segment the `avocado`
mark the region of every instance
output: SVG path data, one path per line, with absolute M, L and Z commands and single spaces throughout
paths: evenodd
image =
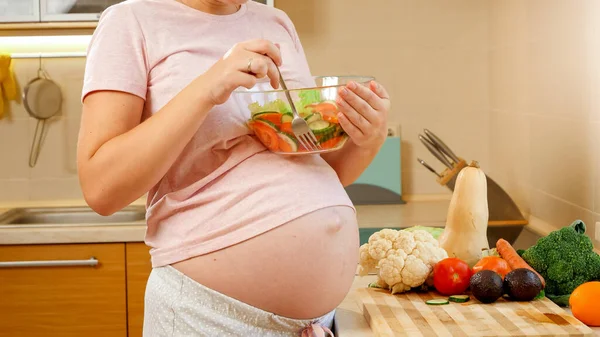
M 502 277 L 497 273 L 491 270 L 481 270 L 473 275 L 470 280 L 470 288 L 473 295 L 476 299 L 483 303 L 491 303 L 495 301 L 503 295 L 503 284 Z
M 506 294 L 508 294 L 511 299 L 518 301 L 531 301 L 539 294 L 543 287 L 540 278 L 532 271 L 526 268 L 517 268 L 506 274 L 504 281 L 504 290 Z

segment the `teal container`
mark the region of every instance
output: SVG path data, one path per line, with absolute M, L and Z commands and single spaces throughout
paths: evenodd
M 388 137 L 377 155 L 368 167 L 354 183 L 345 188 L 350 198 L 355 205 L 401 204 L 405 203 L 402 199 L 401 168 L 401 142 L 400 137 Z

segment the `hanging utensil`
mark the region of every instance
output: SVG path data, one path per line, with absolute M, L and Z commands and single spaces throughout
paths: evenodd
M 426 168 L 430 171 L 435 174 L 440 178 L 442 177 L 442 176 L 434 170 L 431 166 L 421 159 L 419 158 L 417 158 L 418 162 L 420 163 Z
M 36 165 L 43 140 L 46 124 L 46 120 L 56 115 L 60 110 L 62 103 L 62 96 L 60 88 L 55 82 L 50 79 L 47 73 L 43 70 L 40 57 L 37 77 L 28 82 L 23 91 L 23 100 L 24 106 L 29 115 L 38 120 L 30 152 L 29 166 L 33 167 Z
M 435 146 L 442 152 L 450 158 L 452 159 L 452 161 L 456 163 L 460 161 L 460 159 L 442 140 L 429 130 L 428 129 L 424 129 L 424 133 Z
M 452 163 L 448 161 L 448 160 L 436 147 L 430 140 L 425 137 L 419 134 L 419 138 L 421 141 L 434 156 L 439 160 L 447 167 L 450 169 L 454 168 L 453 167 Z

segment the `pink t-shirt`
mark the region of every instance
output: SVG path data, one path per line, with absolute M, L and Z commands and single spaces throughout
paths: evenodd
M 271 153 L 251 134 L 245 125 L 250 113 L 232 99 L 210 111 L 205 121 L 166 174 L 148 193 L 146 243 L 151 246 L 152 266 L 162 266 L 227 247 L 256 236 L 305 214 L 329 206 L 353 206 L 334 170 L 319 156 L 282 157 Z M 281 71 L 284 78 L 310 86 L 314 85 L 301 44 L 291 20 L 280 10 L 250 1 L 233 14 L 223 16 L 207 14 L 172 0 L 130 0 L 110 7 L 104 11 L 89 47 L 82 97 L 95 90 L 115 90 L 131 93 L 145 99 L 143 120 L 159 110 L 189 83 L 208 69 L 236 43 L 257 38 L 265 38 L 281 45 L 283 63 Z

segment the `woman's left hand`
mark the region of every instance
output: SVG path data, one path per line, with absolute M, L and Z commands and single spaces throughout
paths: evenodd
M 387 116 L 391 106 L 388 93 L 382 86 L 374 81 L 370 81 L 368 87 L 354 82 L 350 82 L 344 87 L 340 89 L 339 95 L 336 101 L 339 107 L 340 112 L 337 116 L 341 126 L 355 144 L 362 148 L 379 148 L 383 143 L 387 136 Z

